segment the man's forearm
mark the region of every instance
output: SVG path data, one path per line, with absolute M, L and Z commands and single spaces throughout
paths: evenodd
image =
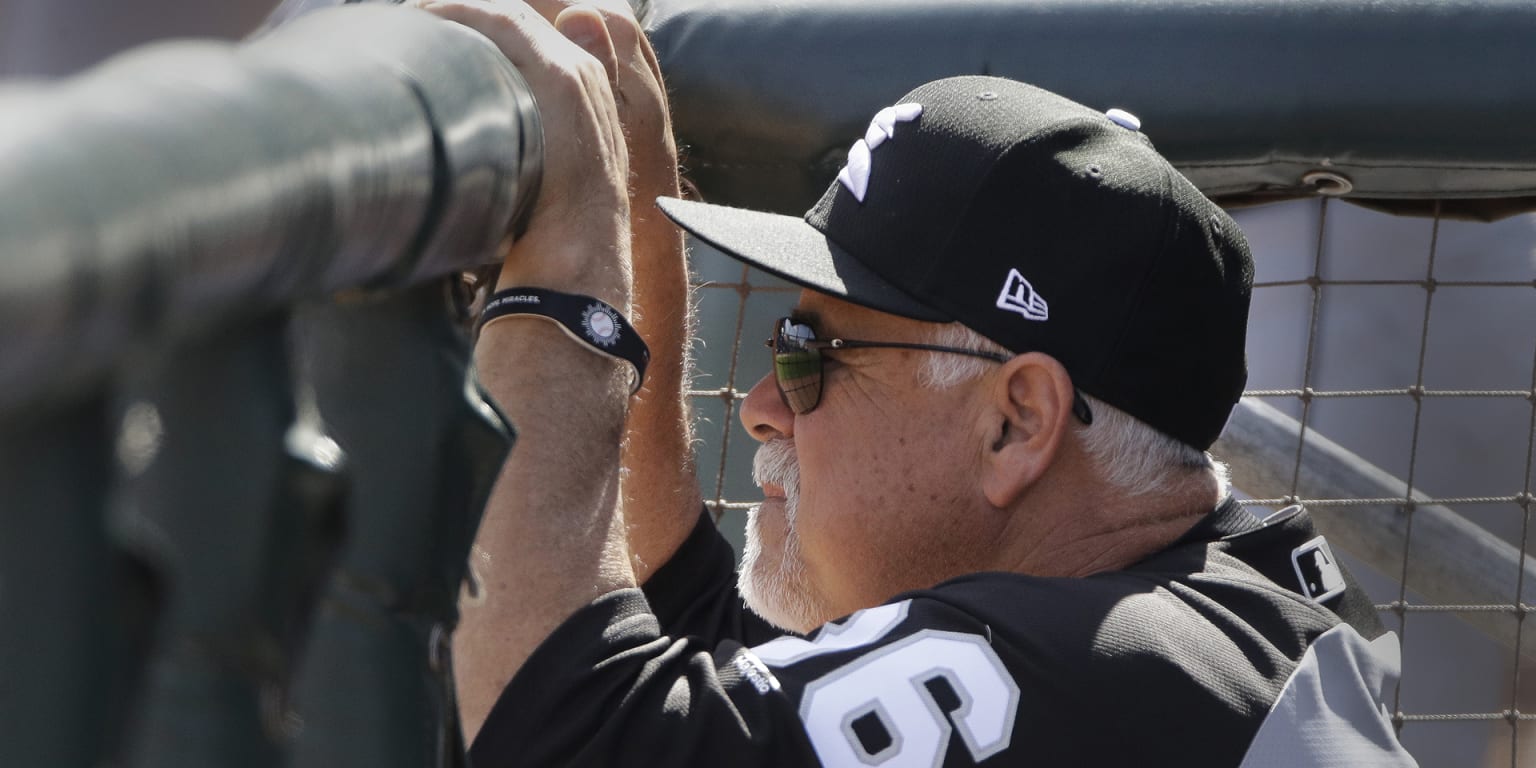
M 633 207 L 636 323 L 652 349 L 652 361 L 645 388 L 633 402 L 621 461 L 626 470 L 623 492 L 634 567 L 637 578 L 644 583 L 652 571 L 671 557 L 697 521 L 700 498 L 686 395 L 690 377 L 687 353 L 691 332 L 688 274 L 681 232 L 654 205 L 655 194 L 638 193 Z M 676 195 L 675 174 L 669 175 L 673 185 L 656 193 Z
M 630 154 L 630 188 L 636 322 L 652 351 L 652 374 L 640 395 L 633 401 L 623 456 L 625 508 L 636 575 L 643 581 L 671 557 L 697 521 L 700 502 L 686 392 L 692 376 L 688 368 L 688 346 L 692 336 L 688 271 L 681 232 L 655 205 L 657 196 L 678 197 L 680 188 L 676 150 L 657 58 L 623 0 L 597 0 L 595 5 L 603 10 L 619 53 L 617 84 Z
M 465 732 L 472 739 L 505 685 L 544 639 L 566 618 L 601 595 L 634 584 L 619 503 L 619 448 L 627 415 L 631 374 L 628 363 L 580 342 L 546 318 L 513 315 L 483 326 L 475 351 L 480 380 L 514 425 L 519 436 L 491 495 L 476 540 L 475 569 L 483 584 L 484 600 L 465 611 L 455 638 L 455 671 Z M 535 287 L 591 296 L 633 316 L 627 152 L 611 85 L 614 51 L 602 19 L 588 8 L 569 8 L 552 23 L 522 4 L 463 0 L 420 0 L 432 13 L 473 27 L 490 38 L 524 76 L 537 99 L 546 134 L 560 139 L 546 143 L 544 181 L 526 233 L 506 253 L 497 288 Z
M 481 379 L 518 430 L 518 439 L 494 489 L 478 534 L 476 571 L 484 586 L 484 602 L 465 613 L 456 638 L 460 694 L 467 732 L 473 734 L 503 688 L 537 646 L 565 618 L 603 593 L 635 584 L 628 561 L 622 517 L 617 508 L 619 492 L 618 452 L 628 396 L 628 364 L 583 348 L 551 323 L 531 317 L 503 320 L 486 327 L 475 350 Z

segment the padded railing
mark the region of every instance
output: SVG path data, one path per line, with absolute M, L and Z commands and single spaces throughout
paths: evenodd
M 1536 150 L 1528 127 L 1536 115 L 1536 81 L 1526 75 L 1530 41 L 1536 33 L 1536 5 L 1516 0 L 1248 0 L 1214 3 L 1203 0 L 790 0 L 721 3 L 714 0 L 648 0 L 645 19 L 673 94 L 675 128 L 692 176 L 713 201 L 794 214 L 809 208 L 846 160 L 847 150 L 873 114 L 921 82 L 957 74 L 992 74 L 1031 82 L 1097 108 L 1119 107 L 1138 115 L 1158 149 L 1207 194 L 1233 203 L 1345 192 L 1354 200 L 1432 215 L 1436 198 L 1443 214 L 1487 218 L 1536 205 Z
M 243 45 L 179 42 L 132 51 L 68 82 L 15 84 L 0 92 L 0 536 L 0 766 L 443 766 L 463 763 L 448 645 L 467 556 L 489 487 L 510 443 L 511 429 L 472 384 L 461 273 L 490 261 L 537 191 L 542 138 L 531 98 L 515 69 L 483 36 L 412 9 L 358 6 L 310 14 Z

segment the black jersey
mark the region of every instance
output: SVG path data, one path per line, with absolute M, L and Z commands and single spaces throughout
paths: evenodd
M 1411 766 L 1380 701 L 1397 676 L 1397 638 L 1382 629 L 1368 600 L 1349 578 L 1299 507 L 1258 522 L 1230 498 L 1172 546 L 1125 570 L 1081 578 L 1039 578 L 1007 573 L 983 573 L 957 578 L 826 625 L 809 637 L 785 636 L 743 608 L 734 590 L 733 555 L 706 516 L 674 558 L 640 590 L 614 591 L 575 614 L 543 643 L 500 696 L 471 751 L 474 768 L 513 766 L 1050 766 L 1149 765 L 1210 766 Z

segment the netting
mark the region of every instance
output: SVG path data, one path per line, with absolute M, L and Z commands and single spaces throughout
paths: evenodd
M 1521 216 L 1490 224 L 1443 219 L 1394 217 L 1322 198 L 1235 211 L 1254 247 L 1256 278 L 1249 338 L 1250 381 L 1246 400 L 1214 453 L 1233 464 L 1233 483 L 1251 511 L 1261 515 L 1294 502 L 1307 505 L 1402 642 L 1404 674 L 1390 700 L 1405 743 L 1423 765 L 1536 765 L 1536 686 L 1521 686 L 1527 604 L 1527 547 L 1536 441 L 1536 216 Z M 738 402 L 770 366 L 760 343 L 772 322 L 795 303 L 796 289 L 695 243 L 693 260 L 700 311 L 693 396 L 704 496 L 726 534 L 739 540 L 747 509 L 760 497 L 749 479 L 753 442 L 738 424 Z

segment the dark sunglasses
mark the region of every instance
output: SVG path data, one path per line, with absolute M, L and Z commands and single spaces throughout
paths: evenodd
M 816 408 L 821 398 L 824 367 L 822 350 L 865 349 L 876 348 L 909 349 L 966 355 L 1001 363 L 1006 362 L 1012 356 L 978 350 L 917 343 L 883 342 L 838 338 L 819 340 L 809 324 L 789 316 L 775 321 L 773 336 L 764 343 L 773 353 L 775 382 L 782 400 L 793 413 L 799 415 L 808 413 Z M 1073 413 L 1084 425 L 1092 423 L 1092 413 L 1083 397 L 1074 389 Z

